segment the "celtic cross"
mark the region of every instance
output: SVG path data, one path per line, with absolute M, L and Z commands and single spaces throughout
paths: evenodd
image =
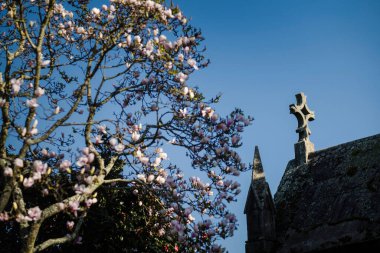
M 311 134 L 311 132 L 308 126 L 308 121 L 312 121 L 316 118 L 314 112 L 309 109 L 306 103 L 306 96 L 302 92 L 298 94 L 296 94 L 296 98 L 297 104 L 293 104 L 289 105 L 290 113 L 295 115 L 297 119 L 298 123 L 298 127 L 296 130 L 297 133 L 299 133 L 299 138 L 298 142 L 303 140 L 308 141 Z

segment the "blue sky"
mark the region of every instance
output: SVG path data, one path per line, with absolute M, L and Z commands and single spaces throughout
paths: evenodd
M 308 96 L 309 107 L 315 111 L 316 119 L 310 125 L 312 133 L 311 139 L 317 150 L 380 133 L 380 0 L 219 0 L 173 0 L 191 20 L 193 25 L 202 29 L 207 49 L 206 55 L 212 60 L 209 67 L 194 74 L 189 81 L 189 85 L 197 86 L 209 97 L 222 92 L 222 99 L 216 108 L 219 114 L 226 115 L 236 107 L 241 108 L 256 119 L 243 135 L 243 146 L 239 152 L 246 163 L 251 163 L 255 144 L 259 146 L 265 172 L 273 194 L 275 193 L 288 161 L 294 157 L 293 146 L 298 137 L 295 131 L 297 124 L 295 117 L 289 114 L 289 104 L 295 103 L 295 94 L 302 91 Z M 244 244 L 247 237 L 245 219 L 243 212 L 245 200 L 250 182 L 250 171 L 237 178 L 242 186 L 242 192 L 237 203 L 233 203 L 230 208 L 238 217 L 240 225 L 233 238 L 220 242 L 232 253 L 244 252 Z M 181 157 L 172 157 L 170 153 L 171 160 L 186 168 L 188 164 L 183 162 Z M 187 177 L 192 173 L 189 169 Z
M 234 1 L 176 0 L 186 15 L 192 17 L 192 24 L 202 29 L 208 56 L 211 60 L 211 64 L 208 68 L 197 73 L 190 79 L 190 84 L 197 85 L 209 96 L 222 92 L 223 98 L 217 108 L 221 114 L 226 114 L 235 107 L 239 107 L 256 119 L 244 134 L 244 144 L 240 151 L 245 162 L 251 162 L 255 145 L 259 146 L 267 179 L 274 195 L 288 161 L 294 157 L 293 145 L 297 140 L 296 128 L 297 122 L 294 116 L 289 114 L 288 105 L 295 102 L 295 93 L 302 91 L 307 95 L 310 108 L 316 112 L 316 120 L 309 124 L 312 132 L 311 139 L 317 150 L 375 134 L 380 132 L 380 0 L 288 0 Z M 243 210 L 250 181 L 250 173 L 245 173 L 239 179 L 243 189 L 239 201 L 230 207 L 237 215 L 240 221 L 240 226 L 234 237 L 221 243 L 231 252 L 244 252 L 244 243 L 246 239 L 246 228 Z

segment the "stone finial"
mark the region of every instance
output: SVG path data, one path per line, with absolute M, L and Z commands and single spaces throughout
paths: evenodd
M 291 104 L 289 107 L 290 113 L 295 115 L 297 119 L 298 123 L 298 127 L 296 131 L 299 135 L 299 139 L 295 146 L 295 158 L 297 165 L 301 165 L 307 162 L 309 153 L 314 152 L 314 145 L 309 139 L 311 132 L 308 126 L 308 122 L 314 120 L 315 116 L 314 112 L 309 109 L 306 103 L 306 97 L 302 91 L 300 94 L 296 94 L 296 98 L 297 104 Z
M 261 159 L 258 146 L 255 146 L 254 156 L 253 163 L 252 179 L 255 180 L 257 180 L 265 177 L 263 167 L 261 160 Z

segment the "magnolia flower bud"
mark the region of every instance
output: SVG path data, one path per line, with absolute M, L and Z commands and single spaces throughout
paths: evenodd
M 42 96 L 45 92 L 45 90 L 40 87 L 38 87 L 35 91 L 35 95 L 38 97 Z
M 100 14 L 100 10 L 97 8 L 93 8 L 91 11 L 91 12 L 94 16 L 98 16 Z
M 140 135 L 140 134 L 136 132 L 133 132 L 131 137 L 132 139 L 132 140 L 136 142 L 138 139 L 139 141 Z
M 187 60 L 187 62 L 189 65 L 190 66 L 194 68 L 196 70 L 198 70 L 197 63 L 195 60 L 190 58 L 190 59 Z
M 34 98 L 29 100 L 27 98 L 26 103 L 27 107 L 32 108 L 36 108 L 40 105 L 36 102 L 38 101 Z
M 112 138 L 109 140 L 109 144 L 112 146 L 116 146 L 118 144 L 118 140 L 116 138 Z
M 13 171 L 10 167 L 6 167 L 5 169 L 4 167 L 4 176 L 8 177 L 12 177 L 13 175 Z
M 24 165 L 23 160 L 19 159 L 21 158 L 16 158 L 14 161 L 14 163 L 15 167 L 20 168 L 22 168 Z

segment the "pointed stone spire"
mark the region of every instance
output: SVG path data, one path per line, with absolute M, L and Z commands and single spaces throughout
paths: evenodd
M 252 177 L 251 182 L 250 189 L 247 200 L 246 199 L 245 213 L 249 212 L 249 210 L 248 209 L 252 207 L 253 197 L 255 198 L 254 202 L 257 207 L 262 208 L 263 204 L 263 199 L 265 194 L 266 188 L 266 184 L 265 175 L 260 155 L 258 146 L 255 146 L 254 157 L 253 162 Z
M 252 178 L 253 180 L 257 180 L 263 178 L 264 178 L 265 181 L 265 176 L 261 159 L 258 146 L 255 146 L 254 156 L 253 165 Z
M 273 200 L 268 183 L 266 181 L 258 146 L 255 147 L 253 163 L 252 178 L 244 211 L 247 217 L 248 242 L 246 240 L 246 253 L 271 253 L 274 248 L 276 238 L 275 225 L 275 210 Z

